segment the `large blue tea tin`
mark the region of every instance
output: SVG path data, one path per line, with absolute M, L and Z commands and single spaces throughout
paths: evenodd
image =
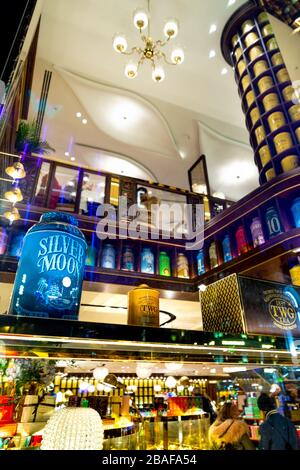
M 34 225 L 27 233 L 24 239 L 23 248 L 19 262 L 9 310 L 9 314 L 28 316 L 68 319 L 78 319 L 87 247 L 84 235 L 79 231 L 77 220 L 69 214 L 54 212 L 43 214 L 38 224 Z
M 292 206 L 291 207 L 292 212 L 296 228 L 300 228 L 300 198 L 296 198 L 293 202 Z
M 282 233 L 282 229 L 280 219 L 277 210 L 272 206 L 267 209 L 265 217 L 267 228 L 268 228 L 269 238 L 272 238 L 276 236 L 281 233 Z
M 205 263 L 204 254 L 203 250 L 199 250 L 198 254 L 197 255 L 197 271 L 198 275 L 200 275 L 204 274 L 206 270 L 205 267 Z

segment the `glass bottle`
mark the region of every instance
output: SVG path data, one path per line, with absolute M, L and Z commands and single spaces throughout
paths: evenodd
M 159 271 L 160 275 L 167 276 L 171 276 L 171 272 L 170 259 L 166 252 L 160 252 L 159 259 Z

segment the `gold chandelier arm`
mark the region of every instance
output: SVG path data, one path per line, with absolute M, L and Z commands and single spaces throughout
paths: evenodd
M 164 61 L 169 65 L 178 65 L 178 64 L 171 62 L 168 60 L 165 53 L 161 51 L 159 51 L 155 54 L 158 58 L 163 57 Z
M 164 47 L 170 40 L 171 38 L 169 35 L 167 39 L 163 41 L 164 40 L 157 40 L 156 42 L 156 46 Z
M 121 52 L 122 55 L 126 55 L 129 56 L 135 53 L 139 53 L 139 54 L 143 52 L 143 50 L 141 48 L 137 47 L 134 46 L 134 48 L 133 46 L 130 52 Z

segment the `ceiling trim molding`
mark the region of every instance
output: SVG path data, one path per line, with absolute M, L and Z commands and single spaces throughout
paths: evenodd
M 152 110 L 162 122 L 167 133 L 173 145 L 176 152 L 178 158 L 181 160 L 180 152 L 174 135 L 171 129 L 167 120 L 157 107 L 148 100 L 139 94 L 125 89 L 117 86 L 111 85 L 94 80 L 86 77 L 82 75 L 59 66 L 53 65 L 53 67 L 58 73 L 63 74 L 69 75 L 70 77 L 75 78 L 90 85 L 92 84 L 97 86 L 105 90 L 116 91 L 124 95 L 140 101 Z M 157 154 L 166 156 L 170 159 L 170 155 L 166 155 L 157 151 L 142 147 L 139 147 L 146 151 L 150 151 Z
M 78 142 L 74 142 L 74 145 L 84 148 L 94 149 L 103 153 L 109 156 L 114 156 L 120 158 L 122 158 L 130 163 L 131 163 L 135 165 L 140 169 L 147 172 L 152 181 L 158 182 L 159 181 L 156 175 L 145 165 L 143 165 L 139 162 L 133 158 L 128 156 L 128 155 L 114 151 L 112 151 L 95 146 Z
M 224 140 L 223 141 L 228 143 L 237 145 L 248 150 L 252 150 L 251 146 L 245 143 L 225 135 L 217 131 L 206 124 L 199 120 L 197 120 L 200 130 L 201 132 L 201 128 L 202 128 L 209 133 L 220 140 Z

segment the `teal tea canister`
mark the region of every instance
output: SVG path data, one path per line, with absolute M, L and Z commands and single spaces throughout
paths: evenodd
M 58 212 L 49 212 L 42 215 L 38 224 L 34 225 L 27 233 L 24 239 L 22 252 L 19 262 L 8 313 L 15 315 L 68 319 L 78 319 L 87 247 L 84 235 L 79 229 L 77 220 L 71 215 Z
M 293 202 L 291 209 L 293 216 L 296 228 L 300 228 L 300 198 L 296 198 Z

